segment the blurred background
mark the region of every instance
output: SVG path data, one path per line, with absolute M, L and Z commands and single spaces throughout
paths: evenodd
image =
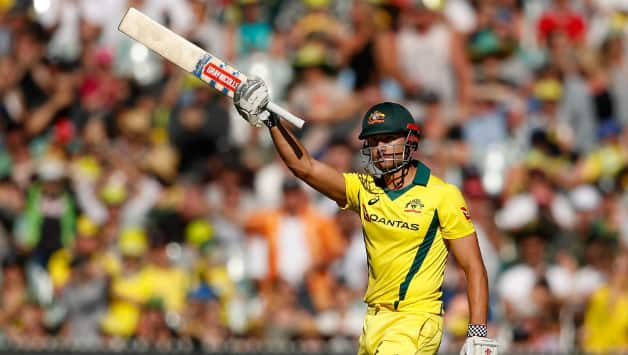
M 0 349 L 99 351 L 212 351 L 260 353 L 355 352 L 365 310 L 361 300 L 368 276 L 359 218 L 294 179 L 275 154 L 266 129 L 251 129 L 234 111 L 231 101 L 116 31 L 126 7 L 134 6 L 246 73 L 258 75 L 268 82 L 274 99 L 308 122 L 305 129 L 297 132 L 313 155 L 342 171 L 361 171 L 357 133 L 364 110 L 385 99 L 406 104 L 421 125 L 422 137 L 417 157 L 431 167 L 433 173 L 460 187 L 469 204 L 490 279 L 490 335 L 498 339 L 504 353 L 559 353 L 628 351 L 628 101 L 628 0 L 290 0 L 0 0 Z M 442 352 L 457 352 L 465 337 L 468 318 L 464 276 L 451 259 L 443 291 L 446 311 Z

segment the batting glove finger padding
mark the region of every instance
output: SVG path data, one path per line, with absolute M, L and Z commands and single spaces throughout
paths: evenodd
M 234 105 L 241 116 L 249 122 L 252 126 L 259 127 L 263 126 L 264 117 L 260 117 L 260 115 L 265 109 L 269 101 L 269 96 L 268 89 L 265 83 L 261 78 L 255 77 L 249 77 L 246 81 L 240 84 L 236 89 L 234 93 Z
M 474 336 L 467 338 L 460 352 L 460 355 L 498 355 L 498 343 L 494 340 L 489 338 Z

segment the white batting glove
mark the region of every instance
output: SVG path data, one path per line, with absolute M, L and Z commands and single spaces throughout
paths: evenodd
M 233 102 L 238 113 L 254 127 L 262 127 L 269 116 L 269 114 L 265 109 L 269 101 L 269 94 L 268 89 L 264 81 L 260 77 L 251 76 L 237 87 L 234 93 L 234 98 Z
M 498 355 L 498 345 L 497 341 L 489 338 L 483 337 L 473 336 L 475 337 L 468 337 L 465 342 L 460 352 L 460 355 Z

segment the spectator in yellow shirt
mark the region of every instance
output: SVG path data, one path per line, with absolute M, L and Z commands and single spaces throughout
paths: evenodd
M 613 272 L 608 284 L 600 288 L 593 294 L 585 311 L 584 326 L 585 331 L 583 345 L 584 350 L 589 353 L 624 353 L 628 351 L 628 254 L 624 253 L 616 257 L 613 268 Z
M 103 332 L 109 336 L 126 338 L 134 334 L 138 323 L 143 305 L 150 300 L 152 293 L 152 280 L 145 266 L 145 255 L 148 250 L 148 244 L 145 232 L 137 228 L 127 228 L 121 233 L 118 245 L 122 258 L 122 267 L 121 272 L 113 277 L 109 291 L 111 300 L 108 311 L 101 324 Z
M 179 313 L 183 310 L 187 293 L 190 285 L 190 279 L 184 268 L 175 266 L 169 257 L 167 251 L 167 245 L 166 240 L 150 240 L 156 244 L 150 250 L 150 261 L 145 273 L 150 280 L 152 291 L 152 298 L 163 300 L 163 307 L 166 312 L 171 311 Z M 154 239 L 160 238 L 150 238 Z
M 120 266 L 116 259 L 110 254 L 103 251 L 100 227 L 87 216 L 83 215 L 77 219 L 76 227 L 77 231 L 77 237 L 72 246 L 63 248 L 53 253 L 48 263 L 48 268 L 53 285 L 56 291 L 61 289 L 66 285 L 70 278 L 72 260 L 78 257 L 86 259 L 91 263 L 95 263 L 97 269 L 107 274 L 111 275 L 119 271 Z

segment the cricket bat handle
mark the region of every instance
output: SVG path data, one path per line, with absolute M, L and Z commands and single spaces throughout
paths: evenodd
M 270 111 L 276 114 L 285 119 L 297 127 L 302 128 L 304 124 L 304 120 L 294 115 L 285 109 L 276 104 L 272 102 L 269 102 L 266 107 Z

